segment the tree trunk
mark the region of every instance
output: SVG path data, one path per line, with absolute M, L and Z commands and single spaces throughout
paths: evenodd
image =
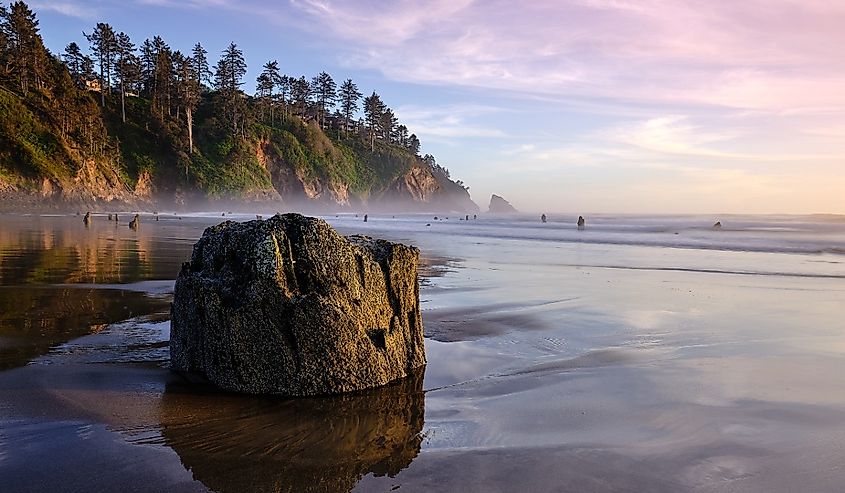
M 106 57 L 106 72 L 107 84 L 107 88 L 110 92 L 111 86 L 111 62 L 112 64 L 111 56 L 109 53 Z
M 193 153 L 192 129 L 193 120 L 191 107 L 186 107 L 186 116 L 188 133 L 189 143 L 189 154 Z M 186 168 L 186 180 L 187 178 L 187 166 Z
M 126 122 L 125 103 L 125 93 L 124 82 L 121 78 L 121 104 L 122 118 L 122 122 L 124 123 Z

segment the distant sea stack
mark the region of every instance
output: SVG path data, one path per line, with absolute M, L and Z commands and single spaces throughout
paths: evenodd
M 502 197 L 495 194 L 494 193 L 491 197 L 489 206 L 488 211 L 491 213 L 505 214 L 516 213 L 518 212 L 509 202 Z
M 417 248 L 361 236 L 343 237 L 324 221 L 296 214 L 284 214 L 266 220 L 241 223 L 230 221 L 206 229 L 177 278 L 172 306 L 171 370 L 202 373 L 214 384 L 225 390 L 245 393 L 308 396 L 343 393 L 381 386 L 412 373 L 426 364 L 417 275 L 418 252 Z

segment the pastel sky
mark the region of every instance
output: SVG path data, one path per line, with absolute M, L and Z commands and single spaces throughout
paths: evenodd
M 69 40 L 81 43 L 96 21 L 108 22 L 137 42 L 158 33 L 175 49 L 187 50 L 200 40 L 214 59 L 231 40 L 245 50 L 251 85 L 266 60 L 277 59 L 285 74 L 311 76 L 324 69 L 339 81 L 351 77 L 366 94 L 375 89 L 423 144 L 422 153 L 431 153 L 469 186 L 474 200 L 485 209 L 491 193 L 503 195 L 521 210 L 573 212 L 845 213 L 845 2 L 834 0 L 644 0 L 500 1 L 444 0 L 421 1 L 253 0 L 40 0 L 31 2 L 39 16 L 47 47 L 58 53 Z

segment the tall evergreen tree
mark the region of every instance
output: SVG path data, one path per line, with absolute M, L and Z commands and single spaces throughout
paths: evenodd
M 84 80 L 90 80 L 96 77 L 95 67 L 95 63 L 91 57 L 86 55 L 87 56 L 83 56 L 81 68 L 82 78 Z
M 101 103 L 104 107 L 106 92 L 111 89 L 111 79 L 112 65 L 114 58 L 117 43 L 115 33 L 112 27 L 106 23 L 97 23 L 91 34 L 84 34 L 91 45 L 91 49 L 98 61 L 100 73 L 100 81 Z
M 257 90 L 261 93 L 262 101 L 262 111 L 268 107 L 270 112 L 271 126 L 274 125 L 274 109 L 275 103 L 274 90 L 282 81 L 282 77 L 279 71 L 277 60 L 269 61 L 263 66 L 263 70 L 257 80 Z
M 358 89 L 357 85 L 350 79 L 346 79 L 340 87 L 339 96 L 341 109 L 344 119 L 344 133 L 347 133 L 350 122 L 353 115 L 359 108 L 359 100 L 363 95 Z
M 235 43 L 232 43 L 224 50 L 218 63 L 215 67 L 215 86 L 217 90 L 233 93 L 237 92 L 243 84 L 243 78 L 246 73 L 247 66 L 244 59 L 243 52 L 239 49 Z
M 326 72 L 322 72 L 314 77 L 311 84 L 317 105 L 317 117 L 318 123 L 322 128 L 324 125 L 325 115 L 327 111 L 334 107 L 337 100 L 337 89 L 336 84 L 330 75 Z
M 193 80 L 211 87 L 211 82 L 212 74 L 207 57 L 208 53 L 199 42 L 194 45 L 191 58 L 193 75 Z
M 409 136 L 408 128 L 403 124 L 396 126 L 395 133 L 395 142 L 401 146 L 406 147 Z
M 406 147 L 409 151 L 415 155 L 418 155 L 420 150 L 420 142 L 418 138 L 415 134 L 411 134 L 408 138 L 407 142 Z
M 233 134 L 237 135 L 239 117 L 243 116 L 241 111 L 244 105 L 244 101 L 240 90 L 247 67 L 241 51 L 233 41 L 223 52 L 220 59 L 215 67 L 215 87 L 223 97 L 227 111 L 231 116 Z
M 393 142 L 395 139 L 394 130 L 398 122 L 391 108 L 385 107 L 382 112 L 378 120 L 378 125 L 384 138 L 389 142 Z
M 78 82 L 82 80 L 85 57 L 79 46 L 76 42 L 70 42 L 65 48 L 62 58 L 66 65 L 72 77 Z
M 264 121 L 265 115 L 271 104 L 271 96 L 273 91 L 274 85 L 272 78 L 265 73 L 263 71 L 256 79 L 256 91 L 255 95 L 261 110 L 260 120 Z
M 374 149 L 374 144 L 376 133 L 380 127 L 382 115 L 384 114 L 386 107 L 377 93 L 373 92 L 372 94 L 364 99 L 364 109 L 365 119 L 368 127 L 372 152 Z
M 286 75 L 280 75 L 275 85 L 278 87 L 278 98 L 282 105 L 283 110 L 283 114 L 288 115 L 289 98 L 291 94 L 291 90 L 294 79 Z
M 152 40 L 146 39 L 141 45 L 139 51 L 139 64 L 142 89 L 142 93 L 149 97 L 151 96 L 153 90 L 154 84 L 155 63 L 156 55 Z
M 304 118 L 307 116 L 308 108 L 312 95 L 311 91 L 311 87 L 306 78 L 303 76 L 298 79 L 293 79 L 291 82 L 291 99 L 295 114 Z
M 4 8 L 0 11 L 0 29 L 7 54 L 6 63 L 9 71 L 18 81 L 18 85 L 23 93 L 27 94 L 32 84 L 41 85 L 46 63 L 46 51 L 43 46 L 43 42 L 39 33 L 39 24 L 33 11 L 22 1 L 11 3 L 8 9 Z
M 200 71 L 196 70 L 195 61 L 193 57 L 185 57 L 179 56 L 179 63 L 177 81 L 177 89 L 179 101 L 179 105 L 184 111 L 186 119 L 186 127 L 188 139 L 188 148 L 189 154 L 193 154 L 193 116 L 200 99 L 202 84 L 199 78 Z M 185 177 L 188 178 L 188 160 L 185 160 Z
M 155 56 L 154 61 L 154 67 L 152 75 L 152 92 L 151 96 L 152 102 L 151 106 L 154 112 L 162 119 L 164 115 L 171 116 L 172 112 L 173 68 L 173 54 L 170 48 L 160 37 L 156 36 L 153 41 L 153 48 Z
M 115 60 L 114 69 L 115 75 L 120 84 L 121 104 L 121 114 L 123 123 L 126 123 L 125 100 L 127 86 L 131 86 L 137 81 L 137 63 L 135 55 L 135 46 L 131 41 L 127 34 L 121 32 L 116 35 L 115 50 Z

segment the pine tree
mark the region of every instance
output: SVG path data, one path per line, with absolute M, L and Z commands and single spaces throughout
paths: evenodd
M 364 99 L 364 107 L 365 119 L 369 130 L 371 149 L 373 152 L 376 132 L 380 128 L 381 118 L 385 111 L 386 107 L 377 93 L 373 92 L 372 94 Z
M 257 89 L 260 94 L 262 105 L 262 119 L 263 113 L 265 107 L 269 107 L 271 122 L 271 126 L 274 125 L 274 90 L 282 80 L 282 76 L 280 75 L 277 61 L 269 61 L 263 66 L 263 70 L 257 79 Z
M 305 119 L 312 95 L 311 90 L 311 86 L 303 75 L 298 79 L 291 79 L 291 95 L 292 105 L 296 114 Z
M 157 36 L 153 42 L 153 47 L 155 51 L 155 58 L 153 75 L 152 106 L 153 111 L 162 119 L 164 115 L 171 116 L 172 83 L 173 69 L 172 52 L 167 44 Z
M 142 89 L 142 93 L 149 97 L 151 96 L 154 85 L 155 62 L 156 56 L 155 50 L 153 43 L 150 39 L 146 39 L 142 44 L 140 48 L 139 63 Z
M 283 107 L 283 111 L 284 115 L 288 115 L 289 98 L 291 94 L 292 85 L 295 79 L 292 78 L 286 75 L 281 75 L 275 84 L 279 87 L 278 93 L 278 97 Z
M 87 55 L 83 57 L 81 68 L 83 80 L 90 80 L 96 77 L 95 64 L 92 58 Z
M 78 84 L 83 78 L 85 58 L 79 46 L 76 42 L 70 42 L 65 48 L 62 58 L 68 68 L 71 75 Z
M 409 151 L 415 155 L 418 155 L 420 150 L 420 142 L 418 138 L 415 134 L 411 134 L 408 138 L 406 147 Z
M 199 102 L 202 88 L 202 84 L 199 78 L 201 71 L 196 70 L 196 65 L 193 57 L 185 57 L 179 56 L 179 63 L 177 81 L 177 89 L 179 101 L 179 106 L 184 110 L 186 119 L 186 128 L 188 136 L 188 148 L 189 154 L 193 154 L 193 114 Z M 185 159 L 185 177 L 188 178 L 188 161 Z
M 112 27 L 106 23 L 98 23 L 93 31 L 90 35 L 86 34 L 84 35 L 91 45 L 91 49 L 98 61 L 100 73 L 100 80 L 101 103 L 105 107 L 105 98 L 106 92 L 111 90 L 111 77 L 112 65 L 116 48 L 116 36 Z
M 256 91 L 255 95 L 261 108 L 261 114 L 260 119 L 264 122 L 266 111 L 270 105 L 270 99 L 273 91 L 274 85 L 273 81 L 266 73 L 262 72 L 256 79 Z
M 39 31 L 38 22 L 34 13 L 23 1 L 10 3 L 9 9 L 0 9 L 0 29 L 7 54 L 7 61 L 8 71 L 17 78 L 19 87 L 24 94 L 28 93 L 31 84 L 41 86 L 44 73 L 46 53 Z
M 126 123 L 125 98 L 127 87 L 133 85 L 136 80 L 137 64 L 135 54 L 135 46 L 131 41 L 128 35 L 122 32 L 116 35 L 115 50 L 115 62 L 114 69 L 115 75 L 120 84 L 121 104 L 121 114 L 123 123 Z
M 212 73 L 210 69 L 207 57 L 208 52 L 203 47 L 200 43 L 196 43 L 192 50 L 191 63 L 192 61 L 193 80 L 211 87 Z
M 385 107 L 378 119 L 378 125 L 386 141 L 393 142 L 394 138 L 394 130 L 398 122 L 398 121 L 393 112 L 389 107 Z
M 396 126 L 396 143 L 403 147 L 407 147 L 408 133 L 408 128 L 403 124 Z
M 344 119 L 344 134 L 348 131 L 349 124 L 353 115 L 359 108 L 359 101 L 362 95 L 357 86 L 351 79 L 347 79 L 341 86 L 339 95 L 340 99 L 341 109 Z
M 337 93 L 336 84 L 330 75 L 326 72 L 322 72 L 312 79 L 312 90 L 315 96 L 318 111 L 317 116 L 318 124 L 324 128 L 325 115 L 327 111 L 334 107 L 337 100 Z
M 240 89 L 243 84 L 243 78 L 246 73 L 247 67 L 241 50 L 237 48 L 236 44 L 232 42 L 223 52 L 220 59 L 215 67 L 215 88 L 220 92 L 224 99 L 226 108 L 232 117 L 232 126 L 233 134 L 237 136 L 238 128 L 238 120 L 242 113 L 242 108 L 244 104 Z

